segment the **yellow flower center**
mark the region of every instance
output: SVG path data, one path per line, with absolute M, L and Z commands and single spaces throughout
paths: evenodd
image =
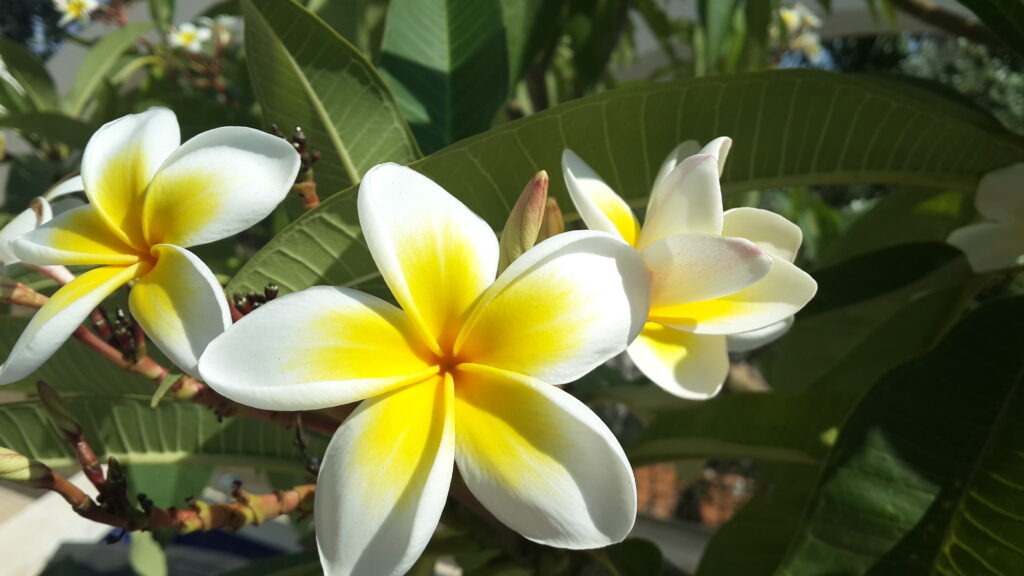
M 189 31 L 184 31 L 179 33 L 179 38 L 180 42 L 184 45 L 188 45 L 193 43 L 196 38 L 196 33 Z

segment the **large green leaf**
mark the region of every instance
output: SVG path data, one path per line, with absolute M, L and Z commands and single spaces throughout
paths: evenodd
M 291 0 L 247 0 L 242 3 L 246 31 L 245 44 L 254 89 L 267 123 L 274 123 L 286 131 L 300 125 L 306 134 L 312 149 L 321 151 L 322 159 L 316 165 L 316 176 L 321 197 L 355 184 L 370 167 L 384 161 L 409 162 L 419 156 L 418 148 L 394 98 L 381 78 L 363 55 L 322 21 Z
M 1013 298 L 984 307 L 960 324 L 934 352 L 888 373 L 860 404 L 841 432 L 796 539 L 778 574 L 1010 574 L 1017 573 L 1024 562 L 1024 467 L 1020 461 L 1024 448 L 1024 354 L 1024 298 Z
M 563 148 L 572 148 L 606 178 L 610 185 L 635 206 L 642 206 L 663 157 L 680 141 L 693 138 L 704 141 L 726 133 L 735 140 L 722 180 L 727 192 L 801 184 L 891 183 L 972 190 L 983 173 L 1024 159 L 1024 144 L 971 109 L 900 83 L 802 70 L 770 72 L 674 82 L 617 90 L 571 102 L 460 142 L 413 164 L 416 169 L 430 176 L 497 228 L 501 226 L 525 182 L 540 168 L 552 171 L 551 193 L 565 199 L 564 183 L 557 173 Z M 271 281 L 290 292 L 316 284 L 350 285 L 373 290 L 382 285 L 359 233 L 355 207 L 355 187 L 329 199 L 290 226 L 254 257 L 232 282 L 231 290 L 258 290 Z
M 428 153 L 489 128 L 495 115 L 508 96 L 508 59 L 500 0 L 392 0 L 387 12 L 380 68 L 396 96 L 422 150 Z
M 6 66 L 8 71 L 24 91 L 34 109 L 39 110 L 56 110 L 58 106 L 58 100 L 54 82 L 46 68 L 44 63 L 20 44 L 0 35 L 0 58 Z
M 153 27 L 152 22 L 137 22 L 118 29 L 102 37 L 87 53 L 79 66 L 74 85 L 67 98 L 66 109 L 72 116 L 81 116 L 91 98 L 116 69 L 121 55 L 136 43 L 137 38 Z M 155 6 L 169 7 L 165 2 L 151 2 L 151 10 Z M 174 9 L 172 4 L 169 8 Z
M 83 149 L 95 130 L 94 126 L 58 112 L 24 112 L 0 117 L 0 127 L 8 128 L 49 141 L 62 143 L 77 149 Z
M 957 0 L 974 12 L 983 23 L 994 31 L 1007 46 L 1018 54 L 1024 56 L 1024 5 L 1018 0 Z
M 388 9 L 389 0 L 346 0 L 340 2 L 336 0 L 311 0 L 306 4 L 309 11 L 315 14 L 373 61 L 378 62 L 386 16 Z

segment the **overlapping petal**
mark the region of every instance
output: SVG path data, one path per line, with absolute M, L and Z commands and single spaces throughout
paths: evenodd
M 82 175 L 87 197 L 103 219 L 124 242 L 140 249 L 145 247 L 142 231 L 142 201 L 146 188 L 161 165 L 180 144 L 180 132 L 174 113 L 164 108 L 151 108 L 145 112 L 126 116 L 105 124 L 90 139 L 84 151 L 82 161 Z
M 36 198 L 31 207 L 21 212 L 3 226 L 0 230 L 0 265 L 6 266 L 22 261 L 15 253 L 13 247 L 14 240 L 35 229 L 52 218 L 52 210 L 49 203 L 45 198 Z
M 166 243 L 186 247 L 204 244 L 229 237 L 254 225 L 267 216 L 286 196 L 299 169 L 300 159 L 293 146 L 285 140 L 251 128 L 239 127 L 222 127 L 205 132 L 189 140 L 172 153 L 153 178 L 145 197 L 142 216 L 145 239 L 151 245 Z
M 502 522 L 529 539 L 544 544 L 573 549 L 595 548 L 621 541 L 632 528 L 636 513 L 636 489 L 630 465 L 617 441 L 605 424 L 584 404 L 560 389 L 522 376 L 476 365 L 463 365 L 455 372 L 455 456 L 459 471 L 473 495 Z
M 603 181 L 597 173 L 578 156 L 570 150 L 564 150 L 562 158 L 562 166 L 567 188 L 581 217 L 590 229 L 617 235 L 631 245 L 636 245 L 640 230 L 640 224 L 628 205 Z
M 802 232 L 799 227 L 782 216 L 767 210 L 748 207 L 742 207 L 725 211 L 722 234 L 726 236 L 744 238 L 755 243 L 772 256 L 793 262 L 802 242 Z
M 964 252 L 972 268 L 977 272 L 982 273 L 1024 265 L 1024 221 L 1019 222 L 984 222 L 963 227 L 953 231 L 946 241 Z
M 654 196 L 650 204 L 637 246 L 641 250 L 660 239 L 679 234 L 722 234 L 723 208 L 719 179 L 717 158 L 709 154 L 698 154 L 687 158 L 672 170 L 665 178 L 661 185 L 665 192 Z
M 399 304 L 418 324 L 436 352 L 449 347 L 474 302 L 495 277 L 499 254 L 497 238 L 489 225 L 434 182 L 411 169 L 393 164 L 383 164 L 370 169 L 361 182 L 358 199 L 358 214 L 366 242 L 381 273 Z
M 452 477 L 454 457 L 453 384 L 450 375 L 403 388 L 363 402 L 337 432 L 327 448 L 318 481 L 315 505 L 316 537 L 325 573 L 337 576 L 354 575 L 396 576 L 404 573 L 419 557 L 438 524 Z
M 84 183 L 82 177 L 79 175 L 67 179 L 57 184 L 45 193 L 44 197 L 51 202 L 61 197 L 78 192 L 84 191 Z
M 527 375 L 555 385 L 573 381 L 622 350 L 641 329 L 648 310 L 649 279 L 640 257 L 633 249 L 616 238 L 600 232 L 578 231 L 557 235 L 537 245 L 514 262 L 483 295 L 459 336 L 454 354 L 463 361 L 484 364 Z
M 999 222 L 1009 222 L 1013 221 L 1024 222 L 1024 172 L 1024 163 L 1017 163 L 986 174 L 980 181 L 975 203 L 979 214 L 985 218 Z
M 26 262 L 42 265 L 100 265 L 104 264 L 129 265 L 139 261 L 139 252 L 124 243 L 120 236 L 115 234 L 93 205 L 84 205 L 64 212 L 38 228 L 14 240 L 11 245 L 15 254 Z
M 766 276 L 746 289 L 721 298 L 673 306 L 664 306 L 651 309 L 649 319 L 660 324 L 700 334 L 729 334 L 759 329 L 794 315 L 812 298 L 818 286 L 811 276 L 785 260 L 775 259 L 769 272 Z
M 759 348 L 771 343 L 785 335 L 792 326 L 794 322 L 794 317 L 790 317 L 760 329 L 736 334 L 731 334 L 727 336 L 727 347 L 730 352 L 745 352 Z
M 136 277 L 140 264 L 128 266 L 110 266 L 93 269 L 81 275 L 57 291 L 43 307 L 35 314 L 0 368 L 0 384 L 8 384 L 19 380 L 29 375 L 45 362 L 70 336 L 98 304 L 120 286 Z
M 154 268 L 138 280 L 131 290 L 129 304 L 133 315 L 145 332 L 169 359 L 188 374 L 198 377 L 198 361 L 208 344 L 231 324 L 230 314 L 223 291 L 212 271 L 195 255 L 180 247 L 169 245 L 157 245 L 153 250 L 158 259 Z
M 427 378 L 438 371 L 429 360 L 430 355 L 407 316 L 394 306 L 374 297 L 347 288 L 315 287 L 274 300 L 244 317 L 208 347 L 199 364 L 201 375 L 214 389 L 233 400 L 259 408 L 293 410 L 319 409 L 358 401 Z
M 712 299 L 737 292 L 753 284 L 769 273 L 772 261 L 757 245 L 745 239 L 701 234 L 680 234 L 659 240 L 643 250 L 642 257 L 652 276 L 651 297 L 651 306 L 658 307 Z
M 701 148 L 699 144 L 696 140 L 688 140 L 679 144 L 668 154 L 660 167 L 658 172 L 654 180 L 651 193 L 648 198 L 648 207 L 656 195 L 662 195 L 667 191 L 662 188 L 662 185 L 669 173 L 680 163 L 687 158 L 700 152 Z
M 631 359 L 641 372 L 664 390 L 678 397 L 696 400 L 708 399 L 718 394 L 728 375 L 729 363 L 725 335 L 701 335 L 666 327 L 655 323 L 648 323 L 640 334 L 630 345 L 627 351 Z

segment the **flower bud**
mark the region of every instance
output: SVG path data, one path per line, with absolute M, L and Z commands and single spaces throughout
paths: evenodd
M 0 479 L 29 486 L 42 487 L 41 481 L 49 477 L 53 474 L 50 469 L 39 461 L 33 460 L 9 449 L 0 447 Z
M 64 403 L 62 399 L 56 391 L 43 381 L 37 381 L 37 391 L 41 402 L 48 415 L 53 423 L 66 437 L 73 438 L 77 438 L 81 436 L 82 432 L 81 426 Z
M 543 222 L 536 241 L 540 242 L 565 231 L 564 221 L 562 213 L 557 203 L 556 199 L 549 197 L 546 202 Z
M 501 235 L 500 244 L 499 272 L 508 267 L 512 262 L 535 244 L 544 224 L 546 211 L 547 191 L 549 183 L 548 173 L 542 170 L 534 175 L 524 189 L 511 212 Z

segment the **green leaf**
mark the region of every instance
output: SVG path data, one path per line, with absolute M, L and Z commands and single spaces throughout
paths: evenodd
M 382 45 L 381 70 L 396 96 L 422 150 L 430 153 L 458 140 L 485 131 L 508 96 L 508 55 L 506 51 L 504 24 L 499 0 L 392 0 L 388 10 Z
M 618 90 L 577 100 L 460 142 L 413 164 L 416 169 L 433 178 L 496 228 L 501 227 L 523 186 L 539 168 L 552 172 L 550 191 L 567 209 L 564 183 L 558 172 L 562 150 L 571 147 L 596 169 L 632 206 L 643 206 L 663 157 L 679 142 L 691 138 L 706 141 L 725 133 L 735 140 L 722 180 L 726 193 L 794 185 L 873 183 L 906 184 L 972 191 L 983 173 L 1024 159 L 1024 147 L 1018 138 L 989 124 L 977 124 L 974 110 L 899 83 L 803 70 L 768 72 L 672 82 Z M 251 259 L 231 283 L 230 291 L 260 290 L 272 280 L 288 293 L 317 284 L 344 285 L 379 291 L 384 287 L 360 236 L 355 207 L 355 187 L 329 199 L 290 226 Z
M 526 74 L 533 63 L 557 38 L 563 18 L 562 15 L 568 0 L 501 0 L 501 6 L 507 45 L 509 76 L 509 87 L 512 88 Z
M 92 125 L 63 114 L 55 112 L 28 112 L 19 114 L 0 116 L 0 127 L 8 128 L 49 141 L 62 143 L 76 149 L 83 149 L 96 128 Z
M 957 0 L 968 8 L 1005 43 L 1008 47 L 1019 55 L 1024 56 L 1024 5 L 1018 0 Z
M 138 38 L 154 26 L 149 22 L 136 22 L 104 35 L 95 45 L 90 48 L 79 66 L 74 85 L 67 98 L 66 108 L 70 115 L 78 117 L 82 115 L 91 98 L 110 76 L 116 72 L 120 56 L 135 44 Z M 164 4 L 163 0 L 150 0 L 151 10 L 154 4 Z
M 710 73 L 718 72 L 719 63 L 725 56 L 729 33 L 732 26 L 733 15 L 737 8 L 738 0 L 699 0 L 697 5 L 699 19 L 704 32 L 705 41 L 704 50 L 705 72 Z
M 59 104 L 54 82 L 46 68 L 44 63 L 20 44 L 0 35 L 0 58 L 4 63 L 12 76 L 24 90 L 34 109 L 41 111 L 48 110 L 56 110 Z
M 584 94 L 593 88 L 606 74 L 609 62 L 628 18 L 629 1 L 623 0 L 569 0 L 570 8 L 570 15 L 565 25 L 565 32 L 569 35 L 575 79 L 575 89 L 578 94 Z
M 182 506 L 188 497 L 200 497 L 204 488 L 208 485 L 213 475 L 213 466 L 190 466 L 137 464 L 125 467 L 129 484 L 127 493 L 134 496 L 142 492 L 159 507 Z
M 175 0 L 148 0 L 150 15 L 154 24 L 162 35 L 166 35 L 171 24 L 175 9 Z
M 164 551 L 151 532 L 136 531 L 130 535 L 129 563 L 134 573 L 143 576 L 167 576 L 168 570 Z
M 408 162 L 419 156 L 418 148 L 394 98 L 381 78 L 362 54 L 319 19 L 291 0 L 247 0 L 242 3 L 246 31 L 245 43 L 253 87 L 267 123 L 275 123 L 287 132 L 298 126 L 302 127 L 312 149 L 320 151 L 323 158 L 314 166 L 321 198 L 357 183 L 370 167 L 385 161 Z
M 183 375 L 176 373 L 168 373 L 159 384 L 150 401 L 150 408 L 156 408 L 162 399 L 170 389 Z
M 1013 328 L 1024 324 L 1024 297 L 987 305 L 958 325 L 934 352 L 888 373 L 860 404 L 842 430 L 817 487 L 813 502 L 778 574 L 860 574 L 884 572 L 894 574 L 1013 574 L 1024 559 L 1021 546 L 1024 535 L 1024 469 L 1019 460 L 1024 447 L 1021 425 L 1024 416 L 1024 332 Z
M 620 543 L 609 546 L 598 551 L 606 557 L 616 572 L 616 576 L 649 576 L 661 574 L 664 562 L 661 551 L 656 544 L 647 540 L 631 538 Z
M 284 555 L 256 561 L 232 571 L 223 573 L 222 576 L 322 576 L 322 571 L 319 557 L 316 552 L 304 552 L 294 554 Z
M 348 0 L 340 2 L 333 0 L 311 0 L 307 5 L 307 9 L 315 14 L 374 62 L 379 60 L 385 20 L 388 9 L 389 0 Z

